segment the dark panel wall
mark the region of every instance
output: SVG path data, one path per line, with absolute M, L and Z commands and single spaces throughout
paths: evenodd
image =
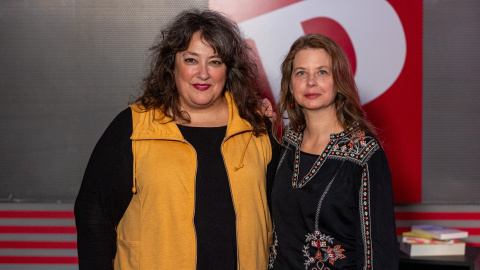
M 480 2 L 476 0 L 446 1 L 424 0 L 423 69 L 423 113 L 422 202 L 429 203 L 480 203 L 480 145 L 478 141 L 480 137 Z
M 208 6 L 207 1 L 186 0 L 178 1 L 142 0 L 138 1 L 118 0 L 99 1 L 87 0 L 66 0 L 24 1 L 11 0 L 0 2 L 0 131 L 0 197 L 2 201 L 9 200 L 34 201 L 55 200 L 74 201 L 90 154 L 96 142 L 114 116 L 139 94 L 140 83 L 147 66 L 148 49 L 153 43 L 161 28 L 181 10 L 191 7 L 204 8 Z

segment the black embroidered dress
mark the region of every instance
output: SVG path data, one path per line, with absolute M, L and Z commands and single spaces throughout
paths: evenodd
M 271 247 L 269 269 L 367 269 L 398 269 L 398 253 L 393 205 L 393 195 L 390 171 L 385 154 L 375 138 L 360 131 L 331 134 L 329 142 L 321 156 L 300 152 L 303 131 L 295 132 L 288 125 L 284 135 L 285 146 L 282 152 L 272 192 L 272 213 L 274 225 L 274 241 Z

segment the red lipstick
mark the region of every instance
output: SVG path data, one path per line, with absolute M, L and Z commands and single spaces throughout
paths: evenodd
M 193 84 L 193 87 L 198 90 L 201 91 L 205 91 L 209 89 L 211 85 L 209 84 Z

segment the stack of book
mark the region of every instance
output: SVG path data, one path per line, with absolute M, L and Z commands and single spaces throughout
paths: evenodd
M 437 256 L 460 255 L 465 255 L 465 242 L 458 239 L 467 238 L 468 236 L 468 232 L 456 229 L 446 227 L 430 225 L 413 225 L 411 231 L 402 233 L 400 244 L 400 250 L 405 253 L 411 256 Z

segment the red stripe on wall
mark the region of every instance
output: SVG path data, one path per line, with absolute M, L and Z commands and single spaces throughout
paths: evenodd
M 397 227 L 396 229 L 397 235 L 401 235 L 405 232 L 411 231 L 411 228 L 409 227 Z
M 480 213 L 453 213 L 449 212 L 445 213 L 434 212 L 395 212 L 395 220 L 480 220 Z
M 35 256 L 37 257 L 29 256 L 25 257 L 21 256 L 0 256 L 0 264 L 78 264 L 78 258 L 76 257 L 49 257 Z
M 0 233 L 32 233 L 39 234 L 43 233 L 48 234 L 76 234 L 76 227 L 74 226 L 0 226 Z
M 76 249 L 77 247 L 77 243 L 75 242 L 62 242 L 28 241 L 0 241 L 0 249 Z
M 0 211 L 0 218 L 34 218 L 32 219 L 38 218 L 42 218 L 63 219 L 74 219 L 74 215 L 73 211 Z

